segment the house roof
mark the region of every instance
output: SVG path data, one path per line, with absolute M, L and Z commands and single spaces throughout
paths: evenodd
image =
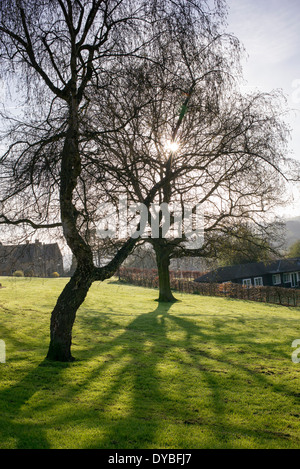
M 212 271 L 194 280 L 197 282 L 206 283 L 212 282 L 220 283 L 233 280 L 242 279 L 259 276 L 266 274 L 286 273 L 291 272 L 300 271 L 300 258 L 294 258 L 290 259 L 281 259 L 269 262 L 264 262 L 244 264 L 222 267 Z

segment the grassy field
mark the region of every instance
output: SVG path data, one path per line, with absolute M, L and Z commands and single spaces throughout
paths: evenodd
M 6 288 L 0 289 L 0 338 L 6 343 L 6 363 L 0 363 L 0 448 L 94 448 L 125 449 L 260 448 L 300 448 L 300 365 L 291 361 L 293 339 L 300 339 L 300 308 L 295 309 L 228 299 L 176 294 L 181 301 L 171 305 L 157 305 L 157 291 L 124 285 L 111 281 L 95 283 L 78 314 L 74 329 L 72 352 L 77 360 L 71 364 L 52 363 L 45 360 L 49 341 L 50 312 L 66 279 L 35 279 L 1 278 L 0 282 Z

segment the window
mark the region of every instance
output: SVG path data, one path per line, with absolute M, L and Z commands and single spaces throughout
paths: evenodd
M 283 275 L 283 282 L 286 283 L 291 283 L 291 274 L 287 273 L 286 273 L 284 274 Z
M 256 277 L 258 278 L 254 278 L 254 286 L 263 286 L 263 281 L 262 277 Z
M 291 274 L 291 285 L 293 288 L 297 286 L 298 284 L 298 276 L 296 272 L 292 273 Z
M 272 277 L 272 279 L 273 285 L 277 285 L 281 284 L 281 278 L 280 274 L 274 274 Z
M 252 284 L 251 279 L 243 279 L 243 286 L 245 286 L 250 287 Z

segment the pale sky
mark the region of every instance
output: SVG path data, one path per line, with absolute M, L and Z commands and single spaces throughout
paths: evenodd
M 267 92 L 275 89 L 281 89 L 288 100 L 288 107 L 292 109 L 286 121 L 292 127 L 292 137 L 289 145 L 290 151 L 288 155 L 300 161 L 300 0 L 226 0 L 229 7 L 228 31 L 233 33 L 241 41 L 245 48 L 248 56 L 247 60 L 243 62 L 244 70 L 244 76 L 247 80 L 250 89 L 252 88 Z M 295 216 L 300 216 L 300 205 L 297 201 L 300 192 L 295 192 L 296 204 L 291 212 Z
M 228 24 L 228 31 L 238 37 L 244 46 L 249 58 L 243 62 L 244 68 L 244 76 L 248 82 L 249 89 L 253 88 L 268 92 L 274 89 L 281 89 L 287 98 L 289 108 L 293 109 L 286 120 L 292 128 L 292 138 L 289 145 L 290 151 L 289 156 L 293 157 L 300 161 L 300 0 L 226 0 L 229 8 Z M 4 98 L 4 84 L 3 81 L 0 85 L 0 98 Z M 300 216 L 300 202 L 298 211 L 297 204 L 293 211 L 294 216 Z M 300 198 L 300 192 L 296 199 Z
M 274 89 L 282 89 L 288 100 L 289 107 L 295 109 L 291 113 L 288 121 L 293 128 L 292 139 L 290 146 L 292 155 L 300 161 L 300 0 L 226 0 L 229 8 L 228 31 L 238 37 L 244 46 L 249 56 L 247 60 L 243 62 L 244 68 L 244 75 L 249 84 L 249 88 L 253 87 L 262 91 L 270 91 Z M 0 82 L 0 102 L 5 98 L 5 82 Z

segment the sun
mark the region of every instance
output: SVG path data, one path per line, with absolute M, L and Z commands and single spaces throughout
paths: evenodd
M 170 141 L 166 142 L 165 148 L 173 153 L 177 151 L 179 147 L 179 143 L 175 141 Z

